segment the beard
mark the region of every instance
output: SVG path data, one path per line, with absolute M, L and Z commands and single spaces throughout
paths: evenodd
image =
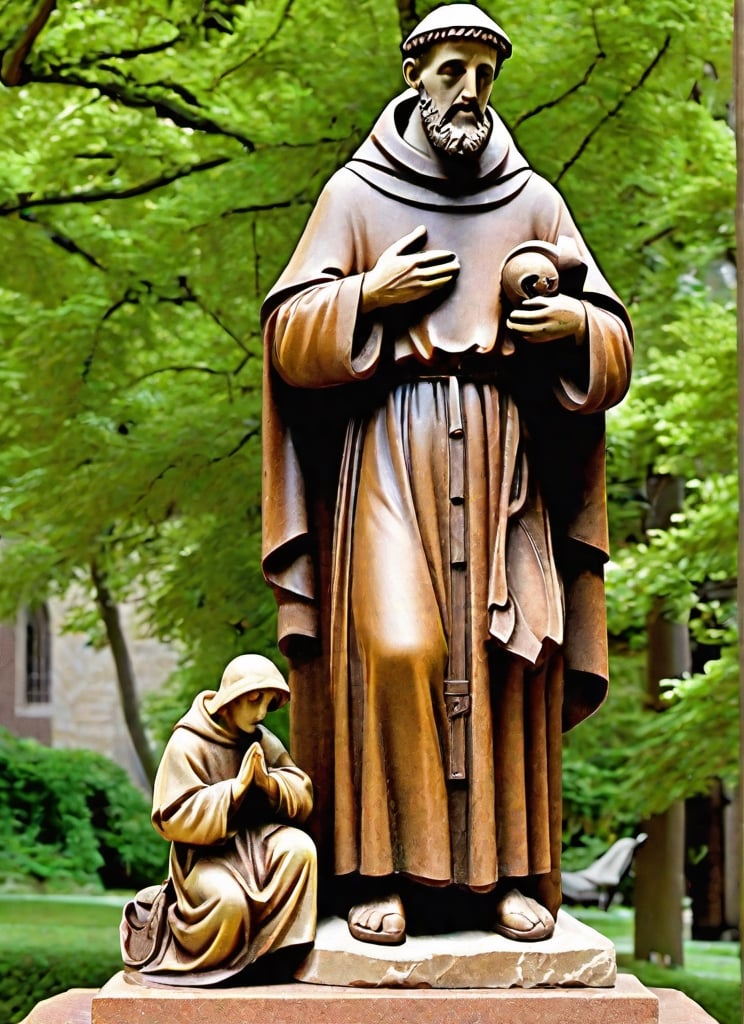
M 441 113 L 423 85 L 419 85 L 419 109 L 422 122 L 427 139 L 436 150 L 449 156 L 477 156 L 487 143 L 490 132 L 490 123 L 476 104 L 466 106 L 456 105 Z M 477 117 L 476 123 L 462 126 L 453 124 L 452 119 L 459 111 L 472 111 Z

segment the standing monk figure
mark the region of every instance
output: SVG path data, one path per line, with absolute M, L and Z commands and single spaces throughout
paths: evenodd
M 309 771 L 325 803 L 317 828 L 323 849 L 332 844 L 335 874 L 352 878 L 356 898 L 347 918 L 354 937 L 382 944 L 404 941 L 408 895 L 421 886 L 470 889 L 495 931 L 517 940 L 547 939 L 560 903 L 561 734 L 599 707 L 607 691 L 607 668 L 602 567 L 607 558 L 603 411 L 623 398 L 631 372 L 631 331 L 627 314 L 599 270 L 556 190 L 530 168 L 489 103 L 493 82 L 512 48 L 506 33 L 484 12 L 471 4 L 450 4 L 426 16 L 402 45 L 407 91 L 389 105 L 355 155 L 326 185 L 289 265 L 265 302 L 264 570 L 279 602 L 279 642 L 293 664 L 293 756 Z M 333 706 L 332 736 L 320 726 L 318 707 Z

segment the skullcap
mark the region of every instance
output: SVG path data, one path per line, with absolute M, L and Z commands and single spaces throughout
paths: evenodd
M 497 23 L 487 14 L 473 4 L 455 3 L 437 7 L 422 19 L 400 46 L 404 57 L 416 57 L 435 43 L 452 40 L 479 41 L 498 49 L 500 62 L 511 56 L 512 46 L 510 39 Z

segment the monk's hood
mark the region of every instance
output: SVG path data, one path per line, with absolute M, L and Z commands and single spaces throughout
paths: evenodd
M 190 709 L 174 726 L 174 731 L 180 728 L 190 731 L 206 741 L 228 747 L 246 743 L 246 734 L 227 728 L 225 724 L 221 723 L 210 716 L 205 705 L 207 700 L 214 696 L 214 691 L 202 691 L 196 697 Z M 259 724 L 256 728 L 254 739 L 260 740 L 262 733 L 262 728 Z
M 423 153 L 409 144 L 402 136 L 406 125 L 418 102 L 418 93 L 408 89 L 385 108 L 369 135 L 346 166 L 376 190 L 397 200 L 424 208 L 461 210 L 473 208 L 495 207 L 509 200 L 523 188 L 532 172 L 525 159 L 516 147 L 506 127 L 492 108 L 488 107 L 486 112 L 491 128 L 486 146 L 477 159 L 462 158 L 463 173 L 453 180 L 451 161 L 446 168 L 433 149 L 428 153 Z

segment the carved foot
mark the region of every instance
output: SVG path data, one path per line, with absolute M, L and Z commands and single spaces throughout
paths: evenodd
M 389 895 L 358 904 L 351 908 L 348 915 L 348 927 L 352 936 L 360 941 L 389 945 L 396 945 L 404 942 L 406 925 L 403 904 L 398 894 Z
M 535 900 L 525 896 L 516 889 L 512 889 L 497 903 L 494 930 L 499 934 L 518 941 L 538 941 L 550 938 L 554 930 L 555 923 L 549 911 Z

